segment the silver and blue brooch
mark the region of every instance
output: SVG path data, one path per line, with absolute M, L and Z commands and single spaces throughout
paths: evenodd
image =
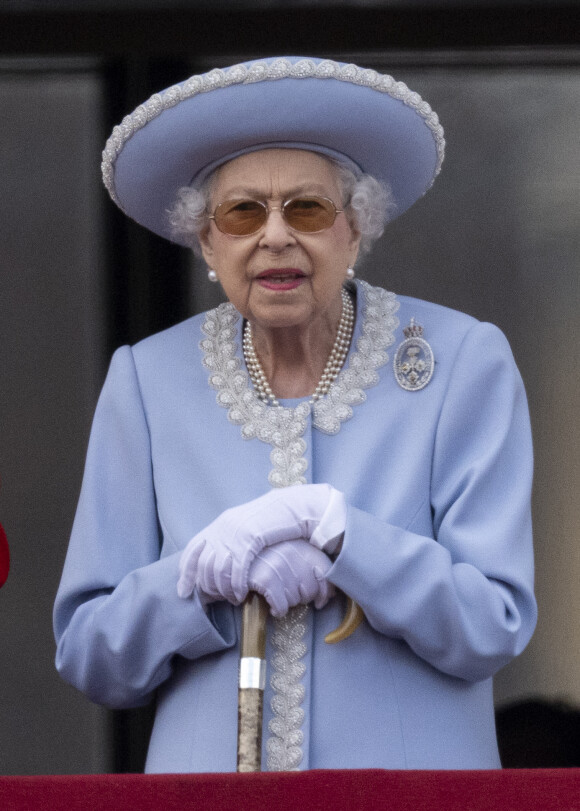
M 414 318 L 411 318 L 410 324 L 402 330 L 405 336 L 398 348 L 393 361 L 395 377 L 399 386 L 408 391 L 415 391 L 423 389 L 431 380 L 434 370 L 434 356 L 430 345 L 423 337 L 423 327 L 417 324 Z

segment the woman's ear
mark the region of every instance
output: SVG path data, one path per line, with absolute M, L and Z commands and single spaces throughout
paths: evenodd
M 211 266 L 214 255 L 214 253 L 211 236 L 210 225 L 209 222 L 199 234 L 198 238 L 202 253 L 204 259 L 209 266 Z
M 351 226 L 351 238 L 349 242 L 350 252 L 351 250 L 349 266 L 354 267 L 356 263 L 358 257 L 361 239 L 362 235 L 358 230 Z

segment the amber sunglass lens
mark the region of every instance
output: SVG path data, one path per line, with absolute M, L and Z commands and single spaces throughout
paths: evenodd
M 284 216 L 290 227 L 303 232 L 314 232 L 324 230 L 332 226 L 336 216 L 336 210 L 332 202 L 323 198 L 311 197 L 291 199 L 284 204 Z
M 224 233 L 237 236 L 249 235 L 258 231 L 265 221 L 267 216 L 267 208 L 258 201 L 246 200 L 239 201 L 228 201 L 219 205 L 214 214 L 214 218 L 217 228 Z

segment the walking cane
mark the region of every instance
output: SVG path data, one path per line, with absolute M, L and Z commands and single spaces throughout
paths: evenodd
M 252 591 L 243 604 L 242 613 L 238 699 L 238 733 L 237 772 L 261 772 L 262 738 L 263 701 L 266 678 L 266 662 L 265 655 L 267 618 L 269 610 L 265 598 Z M 351 598 L 347 598 L 347 606 L 344 619 L 338 628 L 326 635 L 325 641 L 332 644 L 345 639 L 353 633 L 364 617 L 362 610 Z
M 238 735 L 237 772 L 254 772 L 261 771 L 263 702 L 266 674 L 266 663 L 265 654 L 268 605 L 263 597 L 252 591 L 243 604 L 242 613 L 238 698 Z

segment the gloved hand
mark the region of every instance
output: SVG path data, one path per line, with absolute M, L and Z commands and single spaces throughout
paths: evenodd
M 180 576 L 177 586 L 179 596 L 185 598 L 190 596 L 196 586 L 208 595 L 220 594 L 223 599 L 235 604 L 242 602 L 248 592 L 248 573 L 252 562 L 262 549 L 284 541 L 307 540 L 320 549 L 336 545 L 346 523 L 346 503 L 343 495 L 328 484 L 309 484 L 273 490 L 254 500 L 225 511 L 187 544 L 180 559 Z
M 283 617 L 291 607 L 312 602 L 319 609 L 325 606 L 335 592 L 334 586 L 325 577 L 333 564 L 327 555 L 303 540 L 282 542 L 264 549 L 254 560 L 250 568 L 248 579 L 249 589 L 263 595 L 270 607 L 271 614 L 276 617 Z

